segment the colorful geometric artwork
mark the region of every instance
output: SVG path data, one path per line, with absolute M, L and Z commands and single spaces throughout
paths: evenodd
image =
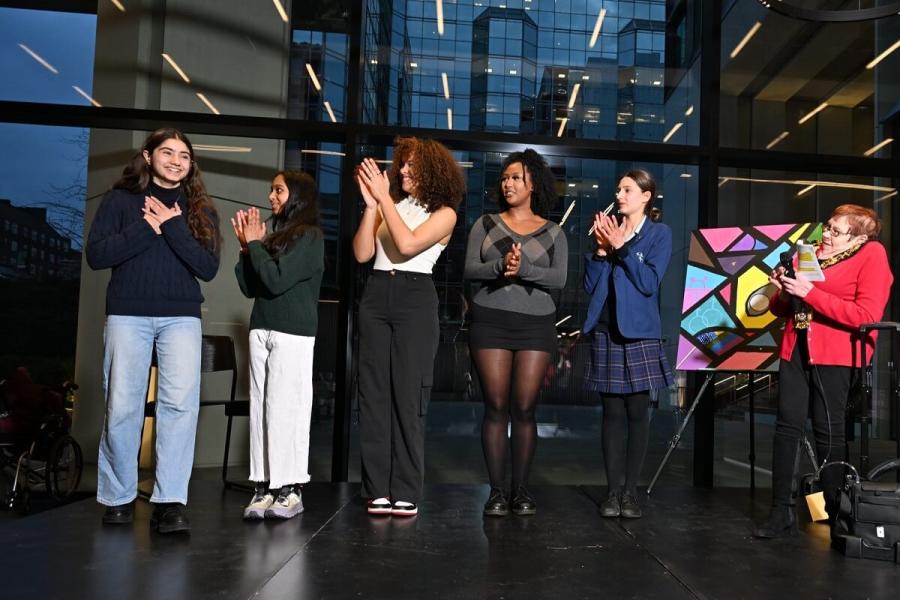
M 792 224 L 702 229 L 692 233 L 686 274 L 676 366 L 680 370 L 775 371 L 778 367 L 778 351 L 783 329 L 783 320 L 775 317 L 769 310 L 770 300 L 775 291 L 768 281 L 769 273 L 777 266 L 781 253 L 791 249 L 799 238 L 816 243 L 821 240 L 821 224 Z

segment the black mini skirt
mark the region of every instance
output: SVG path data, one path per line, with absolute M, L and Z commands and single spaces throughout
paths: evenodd
M 557 338 L 554 313 L 546 315 L 533 315 L 485 307 L 472 302 L 472 317 L 469 335 L 469 345 L 472 350 L 483 349 L 533 350 L 551 353 L 557 348 Z

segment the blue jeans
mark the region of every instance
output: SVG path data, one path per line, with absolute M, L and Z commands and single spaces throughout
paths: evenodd
M 156 399 L 156 471 L 151 503 L 173 502 L 186 504 L 188 484 L 192 468 L 199 403 L 202 329 L 200 319 L 193 317 L 148 317 L 109 315 L 104 334 L 104 387 L 106 399 L 106 416 L 99 447 L 97 500 L 110 507 L 130 502 L 137 496 L 138 456 L 153 346 L 155 341 L 158 361 L 158 389 Z

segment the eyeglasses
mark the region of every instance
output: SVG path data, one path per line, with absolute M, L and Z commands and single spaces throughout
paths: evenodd
M 848 231 L 840 231 L 833 226 L 832 224 L 828 223 L 822 223 L 822 233 L 830 233 L 831 236 L 836 237 L 846 235 L 851 235 L 852 232 Z

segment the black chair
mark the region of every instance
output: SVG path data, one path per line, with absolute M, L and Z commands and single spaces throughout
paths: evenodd
M 244 489 L 250 489 L 247 485 L 236 482 L 228 481 L 227 476 L 228 460 L 231 437 L 232 420 L 233 416 L 249 416 L 249 401 L 243 400 L 236 401 L 235 397 L 237 377 L 237 368 L 234 344 L 231 336 L 223 336 L 203 335 L 201 350 L 201 374 L 207 373 L 231 371 L 231 382 L 229 394 L 227 399 L 208 400 L 201 400 L 199 404 L 201 408 L 207 406 L 224 406 L 228 420 L 223 463 L 222 468 L 222 481 L 226 487 L 234 487 Z M 145 403 L 145 417 L 155 418 L 156 410 L 156 400 Z M 143 486 L 139 485 L 139 495 L 149 498 L 150 494 Z M 155 347 L 150 368 L 158 366 Z

